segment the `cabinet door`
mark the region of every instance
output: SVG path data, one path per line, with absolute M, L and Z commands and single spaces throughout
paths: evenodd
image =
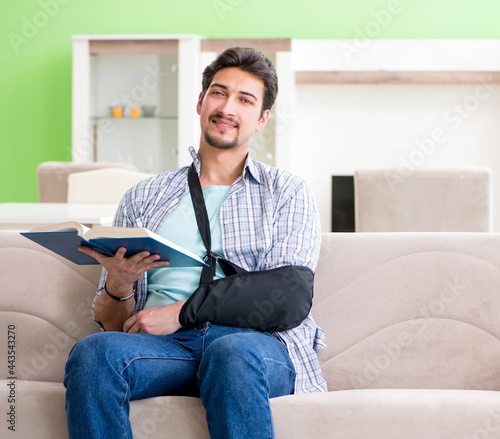
M 177 109 L 178 93 L 177 54 L 139 54 L 135 55 L 125 54 L 99 54 L 91 57 L 91 103 L 90 107 L 93 135 L 95 146 L 95 161 L 112 162 L 116 161 L 132 163 L 142 171 L 153 173 L 177 167 Z
M 197 121 L 195 109 L 199 78 L 199 37 L 151 39 L 145 36 L 137 36 L 133 39 L 115 36 L 99 37 L 74 37 L 73 50 L 73 132 L 72 161 L 124 162 L 133 164 L 143 172 L 154 173 L 172 169 L 189 162 L 186 152 L 179 150 L 179 144 L 184 151 L 197 139 Z M 182 116 L 178 115 L 181 108 L 191 108 Z M 185 72 L 184 78 L 180 79 L 179 71 Z M 179 96 L 183 96 L 184 102 L 180 102 Z

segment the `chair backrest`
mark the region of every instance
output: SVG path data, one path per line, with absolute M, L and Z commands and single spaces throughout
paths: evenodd
M 492 225 L 491 189 L 491 170 L 486 168 L 459 168 L 455 169 L 420 169 L 404 175 L 398 169 L 357 169 L 354 176 L 355 202 L 355 227 L 358 232 L 490 232 Z
M 125 169 L 115 168 L 105 168 L 96 170 L 84 172 L 75 173 L 68 175 L 68 203 L 101 203 L 118 204 L 126 191 L 140 181 L 154 175 Z
M 66 203 L 68 194 L 68 176 L 73 173 L 78 172 L 82 172 L 104 168 L 115 167 L 132 170 L 138 170 L 135 166 L 130 164 L 122 163 L 93 162 L 85 163 L 69 162 L 47 161 L 38 165 L 37 170 L 38 193 L 40 202 Z

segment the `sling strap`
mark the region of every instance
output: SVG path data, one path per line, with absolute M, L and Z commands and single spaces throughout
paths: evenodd
M 203 267 L 200 279 L 200 285 L 212 281 L 215 275 L 216 263 L 218 261 L 221 268 L 226 276 L 246 272 L 246 270 L 231 262 L 211 250 L 211 239 L 210 224 L 207 212 L 204 198 L 199 177 L 193 162 L 189 168 L 188 173 L 188 183 L 192 202 L 198 227 L 206 252 L 203 259 L 209 266 Z

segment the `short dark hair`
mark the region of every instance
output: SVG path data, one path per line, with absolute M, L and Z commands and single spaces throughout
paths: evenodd
M 202 76 L 202 93 L 204 97 L 216 73 L 223 68 L 236 67 L 255 76 L 264 83 L 264 93 L 263 104 L 261 114 L 267 109 L 271 109 L 275 101 L 278 90 L 278 81 L 276 71 L 273 64 L 264 54 L 253 48 L 239 47 L 227 48 L 224 52 L 223 52 L 209 65 L 204 70 Z

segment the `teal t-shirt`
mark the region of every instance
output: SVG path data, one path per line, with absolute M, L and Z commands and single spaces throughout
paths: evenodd
M 201 268 L 197 267 L 163 267 L 148 271 L 148 293 L 145 308 L 149 308 L 172 304 L 181 300 L 186 300 L 199 285 Z M 167 217 L 157 233 L 169 240 L 193 252 L 201 257 L 205 255 L 206 251 L 198 229 L 190 194 L 186 193 L 182 199 L 178 207 Z M 211 231 L 212 251 L 224 256 L 222 249 L 222 237 L 220 223 L 220 208 L 230 190 L 230 186 L 208 186 L 203 190 Z M 225 277 L 221 269 L 217 265 L 216 278 Z

